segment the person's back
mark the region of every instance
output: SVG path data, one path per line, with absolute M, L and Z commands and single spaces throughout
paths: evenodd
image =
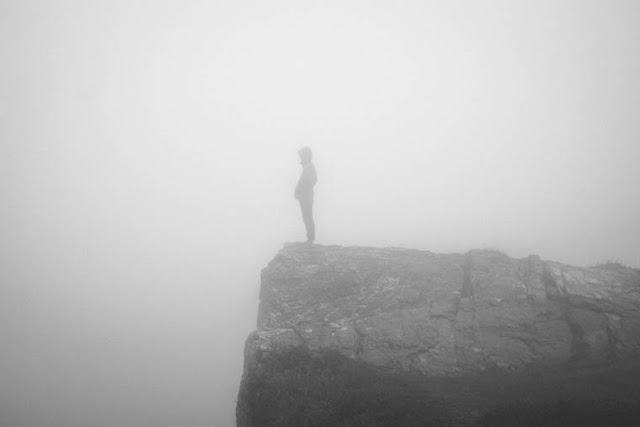
M 303 169 L 295 189 L 294 196 L 300 203 L 303 221 L 305 225 L 307 238 L 307 242 L 312 243 L 315 239 L 315 227 L 313 215 L 314 186 L 317 181 L 317 174 L 314 166 L 312 162 L 312 153 L 310 147 L 304 147 L 298 151 Z

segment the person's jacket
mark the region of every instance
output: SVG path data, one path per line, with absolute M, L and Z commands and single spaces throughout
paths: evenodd
M 314 193 L 314 186 L 317 181 L 317 176 L 316 172 L 315 167 L 312 162 L 307 162 L 303 167 L 302 172 L 295 189 L 295 199 L 302 200 L 312 200 Z

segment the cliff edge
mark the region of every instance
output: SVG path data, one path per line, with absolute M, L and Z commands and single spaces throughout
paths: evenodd
M 246 339 L 245 366 L 238 399 L 237 416 L 238 426 L 299 425 L 498 425 L 500 416 L 507 426 L 509 416 L 563 410 L 571 412 L 597 411 L 610 422 L 639 414 L 640 389 L 631 378 L 636 376 L 640 350 L 640 271 L 616 265 L 582 268 L 541 260 L 537 255 L 517 260 L 497 251 L 474 250 L 464 254 L 442 254 L 398 248 L 368 248 L 291 244 L 284 247 L 262 272 L 258 328 Z

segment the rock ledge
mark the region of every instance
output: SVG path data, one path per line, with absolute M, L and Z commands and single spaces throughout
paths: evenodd
M 284 247 L 262 272 L 258 329 L 248 337 L 245 352 L 245 368 L 239 396 L 239 425 L 256 425 L 247 420 L 248 383 L 269 371 L 264 365 L 270 357 L 294 349 L 302 349 L 310 354 L 322 355 L 330 351 L 358 364 L 386 372 L 408 374 L 425 378 L 452 378 L 479 375 L 486 372 L 521 373 L 573 366 L 620 363 L 637 360 L 640 353 L 640 271 L 616 265 L 612 268 L 580 268 L 542 260 L 537 255 L 515 260 L 498 251 L 473 250 L 465 254 L 442 254 L 398 248 L 371 248 L 289 244 Z

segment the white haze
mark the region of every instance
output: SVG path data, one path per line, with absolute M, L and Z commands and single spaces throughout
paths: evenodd
M 640 267 L 640 4 L 636 1 L 324 1 L 26 1 L 0 1 L 0 423 L 3 427 L 234 426 L 235 399 L 241 374 L 244 338 L 255 327 L 260 271 L 286 241 L 304 240 L 304 230 L 292 192 L 299 173 L 297 148 L 310 144 L 319 176 L 315 211 L 319 244 L 401 246 L 441 252 L 464 252 L 473 248 L 496 248 L 518 258 L 536 253 L 545 258 L 583 266 L 610 260 Z

